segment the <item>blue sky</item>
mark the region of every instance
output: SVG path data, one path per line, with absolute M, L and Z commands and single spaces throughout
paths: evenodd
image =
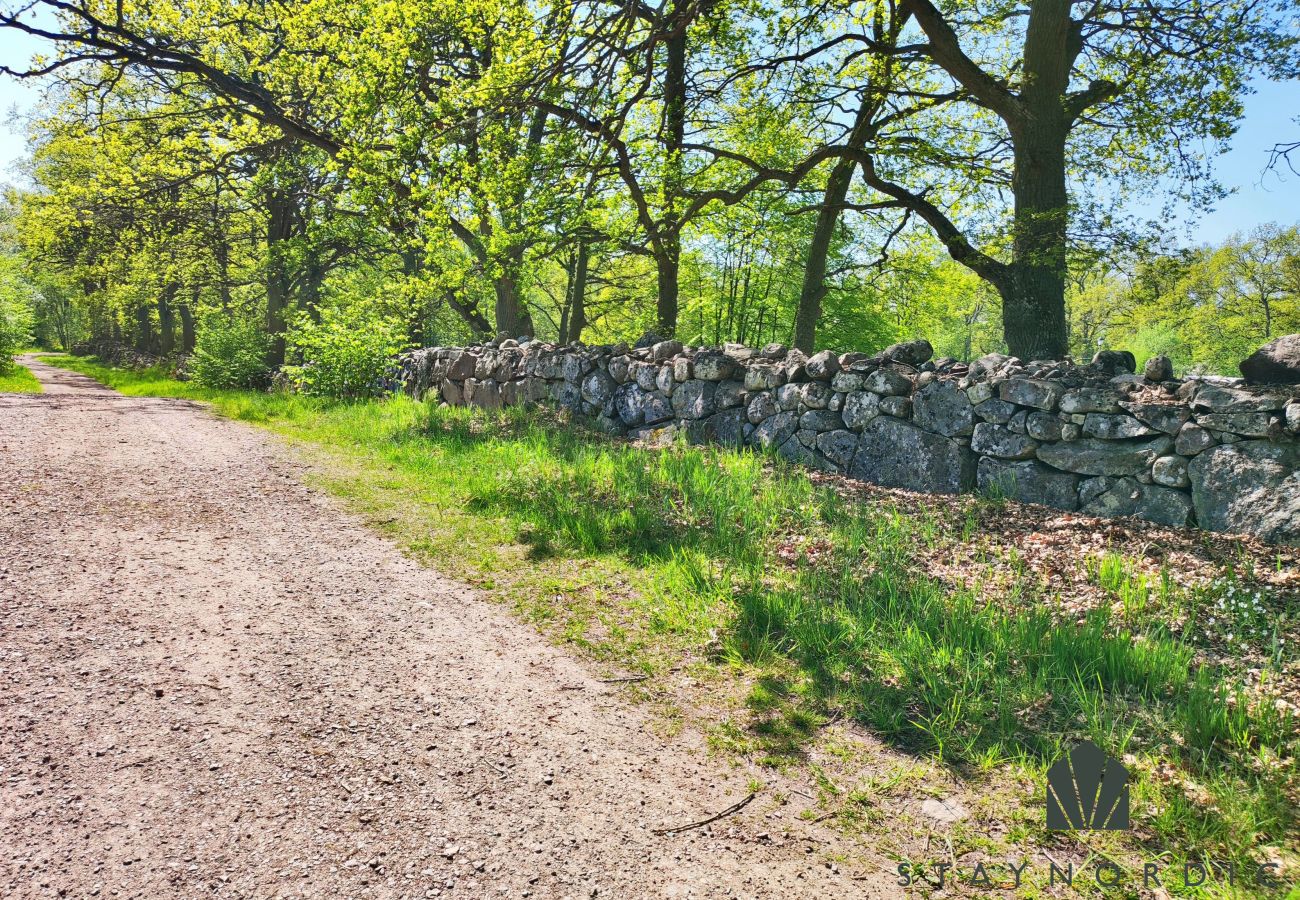
M 1220 181 L 1236 191 L 1208 215 L 1192 218 L 1184 212 L 1173 226 L 1171 235 L 1184 244 L 1216 243 L 1231 234 L 1271 221 L 1290 226 L 1300 221 L 1300 175 L 1289 172 L 1264 172 L 1271 148 L 1278 142 L 1300 142 L 1300 80 L 1283 83 L 1258 82 L 1256 93 L 1247 98 L 1246 115 L 1228 153 L 1216 160 L 1215 168 Z M 40 87 L 0 75 L 0 182 L 19 180 L 12 165 L 26 153 L 21 123 L 10 119 L 13 112 L 20 118 L 39 100 Z M 42 50 L 41 41 L 0 28 L 0 62 L 17 67 Z M 1160 203 L 1152 203 L 1148 209 L 1137 203 L 1133 211 L 1145 217 L 1157 214 Z

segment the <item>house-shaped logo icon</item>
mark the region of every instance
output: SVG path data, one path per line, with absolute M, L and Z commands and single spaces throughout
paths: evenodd
M 1053 830 L 1125 830 L 1129 828 L 1129 772 L 1119 761 L 1110 757 L 1089 741 L 1083 741 L 1065 754 L 1047 771 L 1047 828 Z

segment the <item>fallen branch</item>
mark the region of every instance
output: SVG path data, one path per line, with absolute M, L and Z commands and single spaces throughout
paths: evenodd
M 732 814 L 743 808 L 756 797 L 756 793 L 751 793 L 742 800 L 728 808 L 706 819 L 685 825 L 661 829 L 654 829 L 653 833 L 657 835 L 670 835 L 705 826 Z
M 650 676 L 643 674 L 639 675 L 635 675 L 604 679 L 600 679 L 604 683 L 620 683 L 637 682 L 647 680 Z

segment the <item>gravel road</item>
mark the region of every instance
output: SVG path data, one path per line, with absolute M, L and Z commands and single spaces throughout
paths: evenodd
M 273 437 L 180 400 L 126 398 L 83 377 L 25 359 L 47 390 L 43 395 L 0 395 L 0 897 L 863 897 L 893 895 L 890 883 L 856 881 L 827 862 L 835 838 L 795 822 L 795 811 L 761 795 L 735 816 L 676 836 L 655 835 L 654 828 L 699 820 L 747 796 L 747 775 L 703 754 L 690 736 L 668 743 L 651 732 L 645 715 L 574 660 L 465 586 L 422 568 L 300 479 L 303 465 Z

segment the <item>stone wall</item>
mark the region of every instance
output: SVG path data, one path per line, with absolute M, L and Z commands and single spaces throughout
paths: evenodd
M 412 396 L 491 408 L 528 402 L 549 402 L 589 417 L 608 432 L 659 443 L 676 439 L 760 448 L 815 468 L 891 487 L 945 493 L 979 490 L 1096 516 L 1136 516 L 1166 525 L 1248 533 L 1276 542 L 1300 544 L 1300 387 L 1247 385 L 1235 378 L 1174 379 L 1166 361 L 1155 360 L 1138 376 L 1130 354 L 1106 352 L 1084 367 L 1067 362 L 1029 362 L 994 354 L 967 364 L 948 359 L 933 360 L 924 340 L 897 345 L 879 354 L 819 352 L 811 357 L 781 346 L 696 348 L 668 340 L 590 347 L 498 340 L 467 348 L 427 348 L 403 356 L 399 381 Z

